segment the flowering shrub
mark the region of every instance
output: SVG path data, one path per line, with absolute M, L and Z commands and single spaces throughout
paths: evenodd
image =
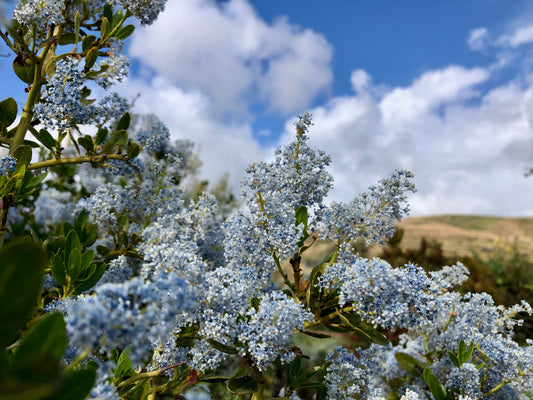
M 0 36 L 15 55 L 14 71 L 28 86 L 28 98 L 16 125 L 18 106 L 11 97 L 0 102 L 0 144 L 8 153 L 0 160 L 0 261 L 0 320 L 0 397 L 15 399 L 112 399 L 201 398 L 202 390 L 219 397 L 222 384 L 226 393 L 250 398 L 323 399 L 429 399 L 523 398 L 532 396 L 533 351 L 530 343 L 523 348 L 512 340 L 518 312 L 532 312 L 527 303 L 508 308 L 495 306 L 488 294 L 459 294 L 452 289 L 466 279 L 468 271 L 460 264 L 427 274 L 415 264 L 396 269 L 380 259 L 367 259 L 356 255 L 351 245 L 357 238 L 382 243 L 394 233 L 394 226 L 407 212 L 406 193 L 414 190 L 411 173 L 399 169 L 348 203 L 324 203 L 333 180 L 326 170 L 330 157 L 309 147 L 308 133 L 312 123 L 309 113 L 297 117 L 295 141 L 277 151 L 273 162 L 251 164 L 242 186 L 242 206 L 225 218 L 212 194 L 190 196 L 184 183 L 192 155 L 189 142 L 171 143 L 169 130 L 155 115 L 131 119 L 126 100 L 113 93 L 97 104 L 90 97 L 90 83 L 107 88 L 124 77 L 128 62 L 121 52 L 123 41 L 135 28 L 124 22 L 132 16 L 149 25 L 164 8 L 164 1 L 27 0 L 18 2 L 14 17 L 0 32 Z M 325 359 L 309 359 L 313 346 L 337 333 L 357 333 L 362 345 L 353 352 L 337 345 Z M 336 249 L 311 270 L 303 270 L 303 258 L 318 239 L 333 239 Z M 310 347 L 296 344 L 303 335 L 309 338 Z M 40 159 L 32 163 L 33 148 L 40 149 Z M 86 125 L 93 125 L 92 134 L 84 134 Z

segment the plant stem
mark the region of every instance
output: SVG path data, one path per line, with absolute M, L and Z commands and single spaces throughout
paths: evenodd
M 33 170 L 37 169 L 69 164 L 78 164 L 82 163 L 87 162 L 94 164 L 98 164 L 108 159 L 120 160 L 124 161 L 128 161 L 127 156 L 120 154 L 103 154 L 99 155 L 89 155 L 69 158 L 53 159 L 48 160 L 34 163 L 28 165 L 27 170 Z
M 181 363 L 177 363 L 158 369 L 158 370 L 141 373 L 140 373 L 129 378 L 117 385 L 118 388 L 124 387 L 137 381 L 145 378 L 149 378 L 154 377 L 159 375 L 163 372 L 176 367 L 185 363 L 186 362 L 179 362 Z

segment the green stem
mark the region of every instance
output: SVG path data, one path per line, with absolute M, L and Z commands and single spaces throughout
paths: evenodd
M 79 164 L 87 162 L 94 164 L 98 164 L 103 162 L 109 159 L 128 161 L 127 156 L 119 154 L 102 154 L 100 155 L 89 155 L 69 158 L 53 159 L 48 160 L 34 163 L 28 165 L 27 170 L 32 170 L 56 166 L 60 165 L 73 164 Z
M 141 373 L 135 375 L 129 378 L 117 385 L 117 388 L 121 388 L 129 385 L 137 381 L 142 379 L 154 377 L 159 375 L 163 372 L 176 367 L 185 363 L 186 362 L 179 362 L 181 363 L 176 363 L 163 368 L 158 369 L 158 370 Z
M 264 392 L 266 381 L 265 377 L 257 367 L 252 367 L 253 372 L 255 380 L 258 386 L 258 390 L 253 394 L 251 400 L 264 400 Z

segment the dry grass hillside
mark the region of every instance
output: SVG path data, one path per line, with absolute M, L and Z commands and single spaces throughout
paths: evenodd
M 467 255 L 474 251 L 481 255 L 487 255 L 496 248 L 508 248 L 533 257 L 533 218 L 506 218 L 483 216 L 453 215 L 445 215 L 441 216 L 407 218 L 398 225 L 405 230 L 401 246 L 405 248 L 419 248 L 421 238 L 425 238 L 428 242 L 436 241 L 442 244 L 443 251 L 447 254 Z

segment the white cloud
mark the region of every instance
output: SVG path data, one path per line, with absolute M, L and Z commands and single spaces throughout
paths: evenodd
M 529 26 L 524 26 L 516 29 L 512 34 L 501 35 L 497 41 L 499 45 L 505 46 L 516 47 L 533 42 L 533 25 L 527 25 Z
M 489 43 L 489 36 L 487 28 L 478 28 L 471 31 L 467 42 L 470 48 L 475 51 L 480 51 L 484 50 L 488 47 Z
M 144 82 L 134 79 L 129 80 L 117 88 L 124 97 L 131 98 L 140 93 L 135 103 L 134 112 L 139 113 L 154 113 L 169 127 L 173 139 L 186 139 L 191 140 L 199 151 L 199 155 L 202 162 L 200 173 L 202 179 L 207 179 L 213 182 L 222 177 L 225 173 L 229 173 L 230 184 L 235 194 L 240 192 L 240 181 L 248 164 L 263 159 L 269 154 L 267 150 L 262 150 L 253 137 L 251 127 L 246 124 L 236 124 L 226 123 L 212 117 L 211 102 L 207 97 L 198 91 L 186 91 L 175 86 L 164 78 L 156 78 L 149 82 Z
M 270 25 L 259 17 L 251 5 L 246 0 L 231 0 L 222 4 L 212 0 L 182 0 L 168 3 L 165 11 L 152 26 L 138 30 L 132 40 L 129 51 L 132 56 L 139 58 L 142 63 L 174 84 L 187 89 L 199 90 L 212 100 L 213 112 L 246 114 L 251 99 L 262 99 L 270 109 L 284 113 L 292 113 L 306 107 L 320 93 L 327 89 L 332 80 L 330 65 L 332 57 L 332 47 L 323 36 L 308 29 L 303 29 L 291 24 L 285 19 L 279 19 Z
M 396 168 L 410 169 L 414 174 L 418 192 L 409 196 L 413 214 L 466 213 L 508 215 L 523 215 L 531 210 L 530 201 L 533 196 L 533 181 L 524 178 L 523 174 L 527 166 L 533 165 L 533 133 L 531 125 L 533 113 L 533 86 L 522 86 L 511 82 L 484 93 L 477 92 L 475 86 L 490 78 L 484 69 L 469 69 L 453 66 L 441 70 L 426 72 L 407 87 L 390 88 L 384 95 L 368 95 L 374 91 L 372 86 L 362 93 L 357 89 L 353 95 L 333 98 L 323 106 L 312 110 L 315 124 L 310 135 L 312 144 L 332 155 L 333 163 L 331 171 L 335 179 L 335 187 L 331 199 L 346 201 L 380 179 L 387 176 Z M 284 140 L 288 142 L 293 130 L 288 121 Z M 371 78 L 353 79 L 356 83 L 369 82 Z M 356 78 L 366 76 L 361 72 L 357 72 Z M 355 89 L 361 86 L 353 83 Z

